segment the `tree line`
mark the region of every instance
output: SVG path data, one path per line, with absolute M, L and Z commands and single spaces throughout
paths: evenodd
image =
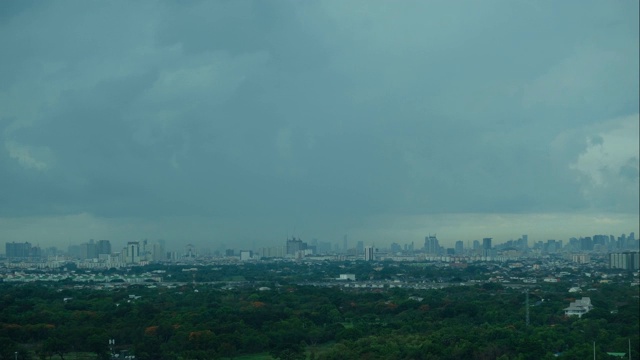
M 102 290 L 38 283 L 21 285 L 0 283 L 0 359 L 13 359 L 17 351 L 19 359 L 65 359 L 72 353 L 87 353 L 98 359 L 110 359 L 109 339 L 115 340 L 115 351 L 127 350 L 139 359 L 229 359 L 248 354 L 267 353 L 277 359 L 584 359 L 593 356 L 593 341 L 599 359 L 607 358 L 607 352 L 626 352 L 631 341 L 632 358 L 638 359 L 639 333 L 638 287 L 612 284 L 598 285 L 597 289 L 581 295 L 568 293 L 566 287 L 555 284 L 541 285 L 530 292 L 530 326 L 526 324 L 526 293 L 496 284 L 458 286 L 429 290 L 394 288 L 362 290 L 297 285 L 283 281 L 274 282 L 265 290 L 251 284 L 229 290 L 217 286 L 190 284 L 174 288 L 135 286 Z M 584 295 L 590 296 L 596 308 L 581 318 L 564 316 L 563 310 L 571 301 Z

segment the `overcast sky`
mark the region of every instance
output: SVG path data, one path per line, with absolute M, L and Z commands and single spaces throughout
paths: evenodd
M 637 0 L 603 1 L 352 1 L 21 1 L 0 1 L 0 241 L 28 241 L 48 247 L 108 238 L 117 244 L 132 240 L 163 238 L 177 247 L 188 242 L 214 248 L 224 243 L 229 248 L 282 244 L 288 235 L 337 243 L 347 233 L 351 244 L 423 243 L 424 235 L 436 233 L 443 244 L 492 236 L 497 243 L 529 233 L 530 241 L 635 232 L 639 229 L 639 12 Z

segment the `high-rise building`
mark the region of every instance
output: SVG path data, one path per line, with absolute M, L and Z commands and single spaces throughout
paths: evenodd
M 307 249 L 307 243 L 302 241 L 301 239 L 297 239 L 294 237 L 291 239 L 287 239 L 286 244 L 286 254 L 289 255 L 295 255 L 298 251 L 302 251 Z
M 464 245 L 463 241 L 456 241 L 455 246 L 455 254 L 458 255 L 462 255 L 464 252 Z
M 33 256 L 35 252 L 29 242 L 21 243 L 16 243 L 14 242 L 10 243 L 6 242 L 5 249 L 6 250 L 5 254 L 8 259 L 26 259 Z
M 609 253 L 609 267 L 614 269 L 635 270 L 640 270 L 640 252 L 623 252 L 621 253 Z
M 593 238 L 593 243 L 594 247 L 598 245 L 602 246 L 599 248 L 601 248 L 608 243 L 609 237 L 610 236 L 604 235 L 594 235 Z
M 493 255 L 492 248 L 492 238 L 483 238 L 482 245 L 482 256 L 491 256 Z
M 99 240 L 96 245 L 96 246 L 97 255 L 107 254 L 107 255 L 111 254 L 111 245 L 109 240 Z
M 428 254 L 437 255 L 441 253 L 440 246 L 438 240 L 435 235 L 430 235 L 425 237 L 425 243 L 424 248 L 426 253 Z
M 586 238 L 581 238 L 579 239 L 580 243 L 580 250 L 586 251 L 590 251 L 593 250 L 593 241 L 591 237 L 584 237 Z
M 363 241 L 358 241 L 356 245 L 356 255 L 359 256 L 363 255 L 364 251 L 364 245 Z
M 163 244 L 159 242 L 157 242 L 153 244 L 152 251 L 152 260 L 156 262 L 160 262 L 166 260 L 166 255 L 165 253 Z
M 93 239 L 92 238 L 89 242 L 80 244 L 80 258 L 83 259 L 93 259 L 98 258 L 97 245 Z
M 133 264 L 139 263 L 140 259 L 140 251 L 139 242 L 135 241 L 131 241 L 133 242 L 128 242 L 126 250 L 126 263 Z
M 367 261 L 373 261 L 374 259 L 374 250 L 373 246 L 368 246 L 364 248 L 364 260 Z
M 556 240 L 552 239 L 549 239 L 545 245 L 544 244 L 543 250 L 548 253 L 555 253 L 557 250 L 557 244 Z

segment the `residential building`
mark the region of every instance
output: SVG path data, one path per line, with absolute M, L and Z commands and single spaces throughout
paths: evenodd
M 613 269 L 636 270 L 640 268 L 640 252 L 623 252 L 621 253 L 609 253 L 609 267 Z
M 364 248 L 364 260 L 367 261 L 373 261 L 374 259 L 374 249 L 372 246 L 368 246 Z

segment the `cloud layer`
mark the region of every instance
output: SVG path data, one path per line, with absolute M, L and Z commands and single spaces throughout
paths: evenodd
M 638 2 L 441 2 L 331 1 L 313 2 L 215 1 L 108 3 L 63 1 L 59 2 L 6 2 L 0 6 L 0 145 L 0 217 L 5 219 L 61 217 L 127 220 L 132 225 L 192 218 L 198 225 L 175 221 L 185 235 L 207 240 L 196 228 L 210 222 L 236 223 L 213 237 L 258 237 L 252 225 L 279 236 L 299 222 L 313 231 L 309 236 L 329 236 L 354 229 L 376 217 L 394 218 L 444 214 L 515 214 L 576 213 L 638 214 L 638 78 Z M 619 231 L 637 231 L 637 222 L 632 222 Z

